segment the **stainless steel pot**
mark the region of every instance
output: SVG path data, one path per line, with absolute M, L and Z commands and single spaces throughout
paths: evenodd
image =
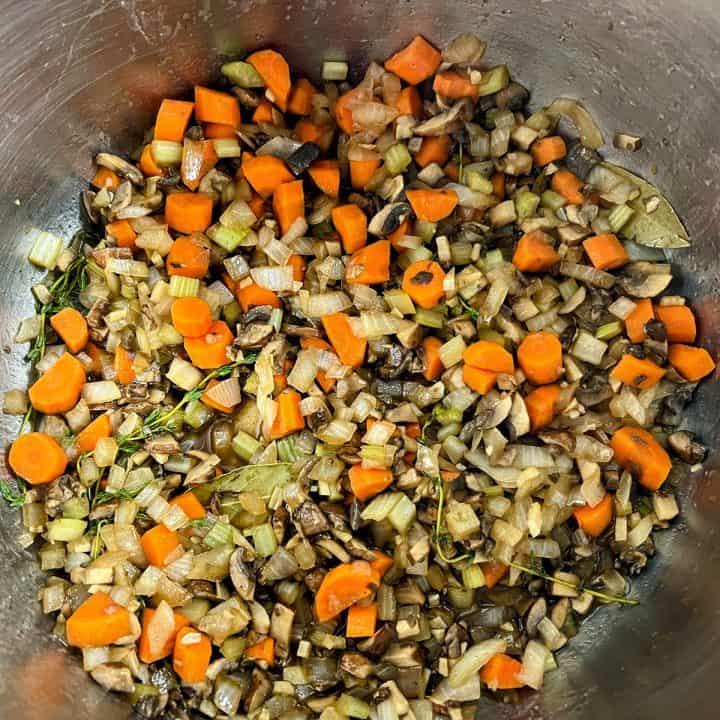
M 70 236 L 78 224 L 78 193 L 91 175 L 91 159 L 99 149 L 129 150 L 151 122 L 161 97 L 186 94 L 194 83 L 212 80 L 220 54 L 236 56 L 268 43 L 284 51 L 294 67 L 315 76 L 323 58 L 347 58 L 357 69 L 373 58 L 383 58 L 419 31 L 440 45 L 469 29 L 490 40 L 490 59 L 509 63 L 518 79 L 532 89 L 537 105 L 563 94 L 582 98 L 610 137 L 617 130 L 643 135 L 643 150 L 621 160 L 663 188 L 689 227 L 694 248 L 676 256 L 680 278 L 677 290 L 693 298 L 705 344 L 717 358 L 720 340 L 717 288 L 720 265 L 720 124 L 720 22 L 716 0 L 464 0 L 342 3 L 335 0 L 173 0 L 169 3 L 150 0 L 1 0 L 0 5 L 0 225 L 4 250 L 0 256 L 0 373 L 2 389 L 21 386 L 27 377 L 20 350 L 11 344 L 18 320 L 32 312 L 29 286 L 39 278 L 26 262 L 28 229 L 33 226 Z M 548 675 L 545 689 L 514 708 L 481 703 L 479 716 L 507 718 L 675 720 L 679 717 L 717 718 L 720 712 L 715 684 L 720 672 L 720 533 L 720 472 L 712 452 L 704 470 L 688 478 L 682 489 L 684 517 L 671 532 L 661 534 L 657 558 L 633 590 L 643 603 L 637 608 L 608 607 L 597 611 L 570 646 L 559 654 L 560 669 Z M 48 642 L 49 620 L 41 615 L 35 598 L 42 579 L 31 553 L 17 547 L 18 522 L 12 510 L 0 510 L 0 716 L 17 720 L 127 718 L 130 708 L 86 680 L 76 656 L 69 656 Z M 720 447 L 719 385 L 707 382 L 686 424 L 716 450 Z M 0 418 L 2 444 L 14 436 L 16 421 Z

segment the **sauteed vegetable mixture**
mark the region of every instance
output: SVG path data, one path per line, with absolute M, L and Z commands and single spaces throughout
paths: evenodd
M 25 545 L 36 543 L 49 582 L 39 595 L 44 612 L 56 617 L 54 636 L 82 652 L 83 667 L 102 687 L 128 695 L 139 718 L 223 717 L 418 720 L 472 718 L 481 692 L 507 701 L 542 686 L 560 651 L 598 604 L 633 605 L 628 578 L 642 571 L 655 551 L 654 535 L 679 514 L 675 492 L 684 464 L 700 463 L 705 448 L 677 427 L 699 381 L 716 367 L 707 351 L 696 345 L 696 319 L 685 298 L 667 292 L 673 278 L 664 250 L 688 245 L 687 235 L 669 205 L 653 186 L 600 158 L 601 132 L 580 102 L 563 98 L 530 112 L 528 90 L 511 79 L 507 66 L 484 63 L 485 42 L 465 34 L 440 52 L 421 36 L 350 85 L 345 62 L 324 62 L 321 84 L 293 76 L 283 56 L 268 48 L 223 66 L 219 89 L 196 86 L 193 100 L 164 99 L 145 143 L 130 160 L 103 152 L 83 201 L 88 227 L 65 248 L 58 237 L 38 232 L 29 259 L 50 272 L 34 289 L 38 313 L 21 324 L 16 341 L 30 343 L 31 387 L 5 393 L 5 412 L 25 417 L 6 459 L 15 477 L 1 485 L 6 501 L 22 509 Z M 621 133 L 615 145 L 635 150 L 640 140 Z

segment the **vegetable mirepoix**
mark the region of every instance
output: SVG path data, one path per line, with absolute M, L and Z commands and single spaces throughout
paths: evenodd
M 616 431 L 611 438 L 610 445 L 614 453 L 614 460 L 623 467 L 637 477 L 640 484 L 650 490 L 656 490 L 662 486 L 671 469 L 671 462 L 667 453 L 649 432 L 641 428 L 625 426 Z
M 2 406 L 21 428 L 7 455 L 12 478 L 0 481 L 0 496 L 22 511 L 23 547 L 37 541 L 41 566 L 54 574 L 40 594 L 43 611 L 56 616 L 55 633 L 83 649 L 83 664 L 106 689 L 126 693 L 143 719 L 156 720 L 166 712 L 213 717 L 411 717 L 473 715 L 482 693 L 503 699 L 520 686 L 539 690 L 559 651 L 598 603 L 636 604 L 628 579 L 653 562 L 656 535 L 677 516 L 682 463 L 699 464 L 707 452 L 697 438 L 677 428 L 696 383 L 715 369 L 713 358 L 695 343 L 698 329 L 687 299 L 666 293 L 673 277 L 660 249 L 686 247 L 688 236 L 659 190 L 599 157 L 602 136 L 585 107 L 565 97 L 529 113 L 529 94 L 502 65 L 481 66 L 486 43 L 465 33 L 440 52 L 420 36 L 385 62 L 373 62 L 353 87 L 346 63 L 327 60 L 309 80 L 296 75 L 277 51 L 264 49 L 222 65 L 222 87 L 195 87 L 194 102 L 166 99 L 133 160 L 102 152 L 83 200 L 88 227 L 64 248 L 62 238 L 34 230 L 28 259 L 49 275 L 32 286 L 37 310 L 17 328 L 37 378 L 30 388 L 8 390 Z M 559 116 L 576 125 L 577 140 L 565 138 Z
M 66 627 L 66 636 L 69 645 L 80 647 L 96 647 L 108 645 L 131 634 L 131 622 L 128 610 L 112 600 L 105 592 L 98 591 L 83 602 L 67 620 Z
M 50 415 L 68 411 L 76 405 L 86 379 L 84 367 L 78 359 L 67 353 L 63 353 L 40 377 L 29 389 L 28 393 L 32 406 L 39 412 Z
M 323 579 L 316 593 L 314 607 L 317 618 L 322 622 L 333 619 L 343 611 L 358 602 L 370 596 L 379 583 L 379 575 L 367 561 L 357 560 L 352 562 L 339 565 L 330 570 Z
M 14 441 L 8 454 L 8 462 L 14 473 L 32 485 L 46 484 L 52 482 L 65 472 L 68 460 L 62 447 L 51 437 L 44 433 L 38 432 L 33 432 L 21 436 Z

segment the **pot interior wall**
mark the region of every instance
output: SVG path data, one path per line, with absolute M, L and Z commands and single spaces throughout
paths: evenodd
M 663 188 L 686 223 L 695 245 L 673 258 L 680 272 L 677 290 L 693 298 L 705 344 L 716 357 L 720 343 L 717 290 L 720 260 L 719 130 L 715 112 L 720 105 L 720 22 L 714 0 L 586 0 L 582 4 L 571 0 L 477 0 L 339 3 L 335 0 L 237 1 L 73 0 L 55 3 L 0 1 L 2 58 L 0 129 L 0 222 L 4 251 L 0 257 L 0 374 L 3 389 L 22 386 L 26 378 L 21 348 L 11 345 L 18 320 L 32 313 L 29 286 L 41 276 L 26 263 L 28 230 L 33 226 L 70 236 L 79 224 L 77 197 L 92 173 L 91 160 L 99 149 L 130 152 L 151 122 L 161 97 L 186 95 L 194 83 L 213 81 L 219 56 L 237 57 L 267 43 L 285 52 L 293 67 L 317 78 L 322 58 L 348 59 L 356 73 L 368 60 L 384 58 L 419 31 L 439 45 L 470 29 L 489 41 L 489 62 L 507 62 L 518 80 L 531 88 L 537 107 L 562 94 L 583 99 L 610 138 L 618 130 L 643 135 L 643 150 L 620 161 Z M 481 702 L 482 712 L 505 718 L 634 718 L 717 717 L 713 683 L 720 669 L 717 599 L 720 589 L 720 539 L 718 535 L 720 480 L 714 451 L 703 469 L 681 483 L 684 518 L 671 532 L 663 533 L 651 569 L 633 587 L 642 604 L 635 608 L 608 607 L 597 611 L 570 646 L 559 654 L 560 668 L 547 676 L 545 689 L 514 708 Z M 70 658 L 46 639 L 51 623 L 41 616 L 35 598 L 42 579 L 30 552 L 17 548 L 18 523 L 13 511 L 0 509 L 0 621 L 0 702 L 7 718 L 127 718 L 129 706 L 106 695 L 84 677 L 77 656 Z M 705 383 L 687 425 L 716 451 L 720 441 L 718 384 Z M 0 423 L 3 444 L 13 438 L 18 422 L 2 417 Z M 614 149 L 605 147 L 606 158 L 621 159 Z

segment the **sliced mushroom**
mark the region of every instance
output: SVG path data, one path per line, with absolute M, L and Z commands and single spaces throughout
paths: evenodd
M 624 292 L 633 297 L 642 298 L 650 298 L 655 297 L 664 291 L 669 285 L 673 279 L 671 274 L 667 273 L 643 273 L 635 272 L 628 276 L 623 276 L 618 279 L 620 285 Z
M 534 602 L 529 611 L 525 621 L 525 624 L 527 632 L 530 637 L 534 637 L 537 633 L 537 627 L 541 620 L 547 616 L 547 603 L 544 597 L 540 597 Z
M 82 206 L 86 215 L 88 220 L 93 224 L 98 224 L 100 221 L 100 216 L 94 203 L 96 197 L 96 193 L 89 190 L 87 190 L 82 192 Z
M 578 140 L 574 140 L 569 145 L 565 163 L 569 170 L 570 170 L 581 179 L 585 180 L 592 169 L 603 160 L 595 150 L 586 147 Z
M 374 216 L 369 223 L 368 230 L 371 234 L 378 236 L 383 237 L 393 232 L 405 219 L 410 213 L 410 207 L 408 203 L 401 202 L 388 204 Z
M 213 454 L 209 456 L 194 467 L 187 473 L 185 480 L 186 485 L 200 484 L 206 481 L 213 471 L 216 466 L 220 464 L 221 460 L 218 456 Z
M 299 569 L 299 565 L 293 555 L 283 547 L 279 547 L 264 565 L 263 565 L 258 574 L 258 582 L 262 585 L 268 585 L 291 576 Z
M 252 673 L 250 686 L 246 694 L 243 699 L 243 703 L 246 713 L 252 713 L 260 708 L 267 699 L 272 691 L 272 683 L 267 674 L 256 667 Z
M 108 153 L 99 153 L 95 159 L 96 164 L 107 168 L 115 172 L 138 186 L 143 186 L 144 182 L 144 177 L 138 168 L 118 156 Z
M 298 148 L 287 158 L 286 162 L 292 173 L 297 177 L 307 170 L 310 166 L 320 155 L 320 148 L 315 144 L 311 142 L 305 142 Z
M 546 444 L 560 447 L 568 453 L 573 453 L 575 449 L 575 437 L 571 433 L 564 431 L 542 431 L 538 433 L 538 438 Z
M 452 64 L 474 64 L 481 60 L 485 53 L 487 47 L 487 43 L 471 33 L 465 33 L 455 38 L 442 52 L 442 59 L 446 62 Z
M 523 86 L 515 82 L 511 82 L 508 86 L 498 92 L 495 96 L 496 106 L 500 109 L 507 109 L 513 111 L 519 111 L 523 109 L 529 100 L 529 91 Z
M 281 656 L 286 656 L 290 646 L 292 627 L 294 620 L 295 612 L 281 603 L 276 603 L 273 608 L 270 623 L 270 636 L 276 640 Z
M 703 461 L 707 452 L 707 448 L 694 440 L 693 436 L 689 432 L 683 431 L 676 431 L 668 436 L 667 440 L 670 447 L 683 461 L 689 464 L 696 464 Z
M 356 652 L 347 652 L 342 655 L 339 665 L 339 669 L 344 672 L 353 677 L 363 680 L 367 679 L 372 673 L 374 669 L 374 664 L 367 658 L 361 654 Z
M 234 587 L 242 599 L 248 601 L 253 599 L 255 591 L 255 580 L 250 570 L 243 560 L 245 554 L 244 549 L 239 548 L 234 551 L 230 557 L 229 564 L 230 577 Z
M 132 693 L 134 690 L 134 683 L 130 669 L 122 665 L 113 663 L 100 665 L 91 671 L 90 674 L 97 683 L 107 690 L 117 692 Z
M 299 523 L 305 535 L 312 535 L 329 531 L 329 524 L 324 514 L 317 504 L 310 500 L 306 500 L 296 509 L 293 516 L 295 521 Z
M 417 643 L 392 643 L 382 657 L 382 661 L 390 663 L 400 668 L 408 668 L 424 664 L 424 659 Z
M 110 208 L 110 213 L 115 214 L 129 206 L 132 199 L 132 184 L 128 181 L 124 181 L 116 188 Z
M 529 416 L 524 399 L 518 392 L 513 397 L 511 407 L 509 420 L 513 428 L 515 439 L 530 432 L 530 421 Z
M 179 453 L 180 447 L 179 442 L 171 435 L 168 432 L 150 439 L 145 442 L 145 450 L 151 454 L 156 455 L 171 455 Z
M 473 108 L 472 100 L 465 98 L 456 103 L 448 110 L 433 117 L 427 121 L 415 127 L 414 134 L 420 136 L 435 136 L 457 131 L 462 128 L 464 122 L 472 120 Z
M 274 328 L 271 324 L 257 323 L 251 323 L 243 329 L 234 342 L 235 347 L 244 349 L 255 348 L 263 346 L 266 342 L 274 334 Z
M 496 427 L 502 423 L 509 415 L 512 408 L 513 402 L 512 398 L 508 395 L 502 396 L 496 393 L 491 392 L 484 396 L 478 403 L 475 419 L 471 422 L 476 430 L 484 430 Z
M 279 135 L 274 137 L 257 149 L 256 155 L 270 155 L 286 161 L 301 147 L 301 143 L 290 138 Z
M 587 294 L 586 287 L 581 285 L 578 289 L 558 310 L 558 314 L 569 314 L 573 312 L 585 301 Z

